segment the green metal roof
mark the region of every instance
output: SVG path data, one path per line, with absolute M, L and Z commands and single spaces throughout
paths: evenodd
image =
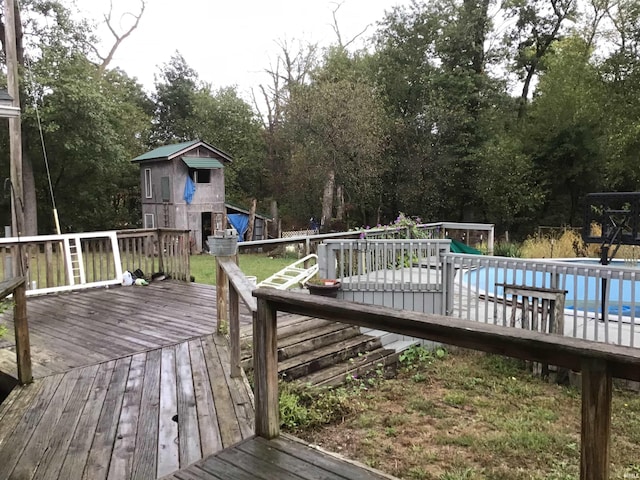
M 162 146 L 141 155 L 137 157 L 132 160 L 133 162 L 146 160 L 157 159 L 166 159 L 179 152 L 183 150 L 200 142 L 200 139 L 176 144 Z
M 181 158 L 187 166 L 191 168 L 198 168 L 202 169 L 211 168 L 211 169 L 218 168 L 222 168 L 223 166 L 219 160 L 213 158 L 191 157 L 185 156 Z

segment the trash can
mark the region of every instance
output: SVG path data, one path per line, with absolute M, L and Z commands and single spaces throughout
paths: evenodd
M 207 244 L 209 248 L 209 254 L 216 256 L 228 256 L 235 255 L 237 250 L 237 239 L 238 237 L 236 229 L 226 229 L 214 233 L 214 235 L 208 237 Z

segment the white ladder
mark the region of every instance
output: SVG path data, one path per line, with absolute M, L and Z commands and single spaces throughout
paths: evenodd
M 63 240 L 64 246 L 67 271 L 70 285 L 82 284 L 86 284 L 86 277 L 83 260 L 82 248 L 80 236 L 72 235 L 65 236 Z
M 267 287 L 284 290 L 307 281 L 317 273 L 319 268 L 317 261 L 318 258 L 316 254 L 310 254 L 286 267 L 258 284 L 257 287 Z M 316 262 L 309 268 L 304 267 L 305 263 L 313 260 Z

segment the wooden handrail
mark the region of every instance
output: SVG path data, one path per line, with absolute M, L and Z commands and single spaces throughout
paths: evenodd
M 26 282 L 24 277 L 16 277 L 5 281 L 0 282 L 0 300 L 13 293 L 14 307 L 14 326 L 16 350 L 18 377 L 18 381 L 23 385 L 33 382 L 30 348 L 29 329 L 28 330 L 26 299 Z
M 25 283 L 24 277 L 16 277 L 0 282 L 0 300 L 4 299 L 4 298 L 13 293 L 16 288 L 20 285 Z
M 270 289 L 255 289 L 252 294 L 258 299 L 258 311 L 254 326 L 254 376 L 256 416 L 256 434 L 268 438 L 273 438 L 279 434 L 277 355 L 277 311 L 287 312 L 383 330 L 400 334 L 537 362 L 549 363 L 582 372 L 581 480 L 609 479 L 609 448 L 612 387 L 612 377 L 640 381 L 640 350 L 632 348 L 476 322 L 437 315 L 432 315 L 349 302 L 333 299 Z
M 235 256 L 216 256 L 217 274 L 217 330 L 218 334 L 226 333 L 226 326 L 228 325 L 230 347 L 231 377 L 240 377 L 241 373 L 240 359 L 241 355 L 240 346 L 240 325 L 239 302 L 242 301 L 255 318 L 257 311 L 257 301 L 250 293 L 255 287 L 238 267 Z M 229 314 L 227 315 L 227 305 Z

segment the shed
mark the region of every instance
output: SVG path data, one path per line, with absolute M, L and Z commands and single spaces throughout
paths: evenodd
M 219 230 L 226 228 L 225 190 L 224 181 L 224 166 L 233 161 L 230 155 L 200 139 L 176 144 L 162 146 L 136 157 L 131 161 L 140 165 L 142 216 L 144 228 L 172 228 L 190 230 L 192 250 L 202 251 L 206 238 Z

